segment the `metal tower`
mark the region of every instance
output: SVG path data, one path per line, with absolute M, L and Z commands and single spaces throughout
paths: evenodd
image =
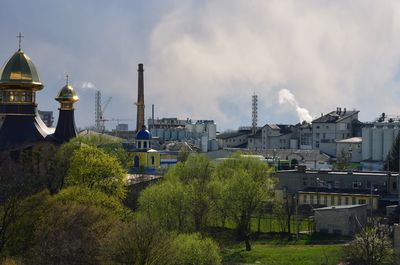
M 104 105 L 102 107 L 101 98 L 101 94 L 100 90 L 97 90 L 95 96 L 95 128 L 97 132 L 104 132 L 105 130 L 105 121 L 107 121 L 108 120 L 104 119 L 104 113 L 106 109 L 112 98 L 113 97 L 109 97 L 106 101 Z
M 252 97 L 252 133 L 255 134 L 256 134 L 257 130 L 257 126 L 258 110 L 258 96 L 255 94 L 253 94 Z

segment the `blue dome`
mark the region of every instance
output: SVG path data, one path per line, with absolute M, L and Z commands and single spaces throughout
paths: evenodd
M 136 135 L 136 139 L 139 140 L 151 140 L 152 138 L 152 137 L 151 133 L 147 130 L 145 129 L 147 128 L 142 128 Z

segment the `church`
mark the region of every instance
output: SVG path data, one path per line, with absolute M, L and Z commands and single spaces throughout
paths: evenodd
M 74 116 L 74 104 L 80 99 L 73 88 L 68 82 L 68 76 L 65 86 L 61 88 L 55 100 L 59 102 L 59 115 L 56 128 L 48 128 L 41 119 L 37 109 L 36 93 L 40 92 L 44 87 L 39 77 L 38 71 L 32 61 L 28 56 L 21 48 L 21 41 L 20 41 L 19 48 L 4 65 L 0 71 L 0 152 L 15 152 L 32 148 L 38 145 L 59 145 L 70 140 L 77 135 Z M 22 36 L 19 35 L 20 40 Z

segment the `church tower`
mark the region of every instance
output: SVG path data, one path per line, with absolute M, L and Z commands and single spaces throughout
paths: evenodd
M 73 88 L 68 82 L 68 74 L 66 77 L 66 86 L 62 87 L 55 99 L 60 103 L 59 116 L 56 129 L 54 135 L 57 141 L 61 143 L 64 143 L 77 136 L 77 133 L 74 116 L 74 105 L 79 99 L 78 95 Z
M 143 64 L 138 64 L 138 98 L 136 103 L 137 107 L 136 133 L 138 133 L 142 128 L 145 124 L 144 123 L 144 112 L 145 108 L 144 101 L 144 81 L 143 74 L 144 70 L 143 68 Z
M 0 151 L 18 149 L 28 147 L 33 143 L 48 139 L 51 133 L 40 118 L 37 111 L 36 92 L 42 90 L 43 86 L 41 82 L 37 71 L 32 61 L 21 49 L 21 34 L 19 34 L 19 48 L 0 70 L 0 117 L 3 120 L 0 125 Z

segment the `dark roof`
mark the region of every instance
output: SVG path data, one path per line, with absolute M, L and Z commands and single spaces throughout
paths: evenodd
M 240 132 L 242 131 L 234 131 L 236 132 L 232 132 L 222 133 L 218 135 L 217 136 L 218 139 L 225 139 L 232 138 L 244 135 L 248 135 L 251 133 L 247 131 Z
M 33 144 L 40 141 L 47 140 L 53 141 L 55 140 L 52 134 L 52 131 L 49 130 L 43 122 L 38 114 L 34 116 L 17 116 L 7 115 L 0 129 L 0 151 L 7 150 L 19 149 Z
M 327 193 L 332 193 L 351 194 L 362 194 L 369 195 L 371 194 L 371 190 L 369 189 L 342 189 L 332 188 L 330 189 L 326 187 L 311 187 L 298 191 L 300 192 Z M 372 191 L 372 195 L 379 195 L 383 192 L 378 190 L 379 191 Z
M 339 112 L 337 111 L 333 111 L 316 119 L 311 122 L 313 123 L 335 123 L 347 118 L 360 112 L 358 111 L 343 111 L 343 110 Z

